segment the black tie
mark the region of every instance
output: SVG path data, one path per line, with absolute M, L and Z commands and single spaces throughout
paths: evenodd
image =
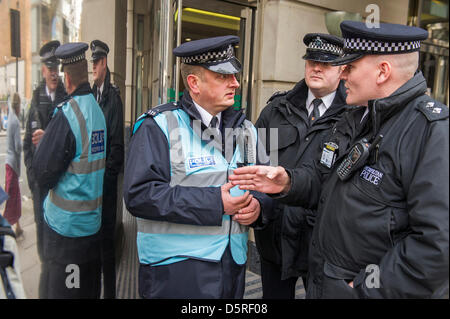
M 99 88 L 97 94 L 97 102 L 100 103 L 101 96 L 101 92 Z
M 210 123 L 209 127 L 213 128 L 217 128 L 218 118 L 215 116 L 213 116 L 210 122 Z
M 313 110 L 310 115 L 309 119 L 311 124 L 315 121 L 320 117 L 319 106 L 320 105 L 322 104 L 322 100 L 320 99 L 314 99 L 312 102 L 314 106 Z

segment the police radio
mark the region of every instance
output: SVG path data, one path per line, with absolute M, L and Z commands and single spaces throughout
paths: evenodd
M 242 156 L 243 160 L 242 162 L 237 162 L 237 168 L 247 166 L 250 164 L 256 164 L 256 156 L 254 147 L 253 143 L 252 135 L 249 135 L 244 132 L 239 135 L 237 143 Z M 245 190 L 239 189 L 239 185 L 237 185 L 230 190 L 230 194 L 234 197 L 241 196 L 245 194 Z
M 351 177 L 353 173 L 366 164 L 371 152 L 374 147 L 378 147 L 379 143 L 383 137 L 383 135 L 378 135 L 372 143 L 369 143 L 367 139 L 365 138 L 362 139 L 355 144 L 345 158 L 337 168 L 337 174 L 339 178 L 343 181 L 347 180 Z

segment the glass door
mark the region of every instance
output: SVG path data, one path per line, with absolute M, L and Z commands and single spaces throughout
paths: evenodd
M 235 35 L 240 37 L 240 43 L 235 46 L 235 54 L 242 64 L 242 72 L 236 76 L 241 84 L 235 95 L 235 103 L 233 107 L 238 110 L 241 109 L 246 113 L 250 112 L 251 89 L 249 85 L 252 79 L 252 55 L 251 53 L 253 37 L 253 21 L 255 8 L 226 1 L 212 0 L 208 1 L 190 0 L 174 0 L 173 5 L 173 38 L 172 47 L 175 47 L 183 43 L 195 40 L 212 37 L 228 35 Z M 173 80 L 168 90 L 168 101 L 174 101 L 179 99 L 182 95 L 185 88 L 180 73 L 179 59 L 172 59 Z

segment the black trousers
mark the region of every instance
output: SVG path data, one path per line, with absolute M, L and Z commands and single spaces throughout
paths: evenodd
M 163 266 L 152 266 L 141 264 L 139 271 L 139 293 L 142 298 L 149 299 L 157 298 L 174 299 L 242 299 L 244 294 L 245 286 L 245 265 L 238 265 L 233 261 L 229 244 L 219 262 L 212 262 L 190 259 Z
M 275 264 L 261 258 L 261 276 L 263 292 L 263 299 L 295 299 L 295 288 L 298 277 L 292 277 L 285 280 L 281 280 L 281 272 L 280 265 Z M 301 277 L 305 283 L 306 282 L 306 278 Z
M 43 257 L 43 225 L 44 221 L 43 212 L 43 205 L 45 198 L 48 193 L 48 189 L 40 188 L 36 183 L 35 185 L 31 191 L 32 191 L 33 206 L 34 216 L 36 227 L 36 231 L 37 249 L 38 255 L 42 263 Z
M 92 236 L 73 238 L 62 236 L 49 227 L 44 220 L 43 227 L 43 260 L 39 286 L 40 298 L 47 299 L 80 299 L 84 298 L 97 299 L 100 297 L 100 278 L 101 274 L 100 253 L 100 243 L 98 233 Z
M 101 244 L 101 264 L 103 276 L 103 294 L 105 299 L 112 299 L 116 297 L 116 283 L 115 250 L 115 232 L 117 203 L 117 179 L 105 179 L 104 188 L 102 210 Z

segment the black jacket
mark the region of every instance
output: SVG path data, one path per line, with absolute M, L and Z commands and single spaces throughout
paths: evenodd
M 278 152 L 278 165 L 288 168 L 295 168 L 317 156 L 323 146 L 324 138 L 329 132 L 331 128 L 340 118 L 345 109 L 345 88 L 342 81 L 339 86 L 332 104 L 324 114 L 310 126 L 308 118 L 308 112 L 305 104 L 308 96 L 308 87 L 303 79 L 292 90 L 282 93 L 277 93 L 270 99 L 268 104 L 262 111 L 258 120 L 255 125 L 258 128 L 266 128 L 266 138 L 271 152 Z M 278 202 L 272 215 L 276 218 L 263 230 L 255 231 L 255 237 L 258 250 L 262 258 L 273 263 L 280 265 L 282 273 L 282 279 L 304 275 L 307 270 L 307 258 L 308 246 L 315 214 L 315 205 L 300 207 L 288 206 Z M 278 133 L 278 145 L 270 145 L 270 138 L 271 128 L 276 128 Z
M 417 74 L 389 97 L 369 102 L 369 114 L 360 126 L 362 110 L 348 112 L 333 130 L 330 139 L 339 144 L 339 154 L 332 171 L 323 186 L 321 195 L 317 196 L 314 191 L 320 185 L 321 177 L 318 161 L 299 169 L 288 171 L 292 179 L 291 191 L 283 200 L 288 202 L 305 203 L 319 201 L 317 218 L 311 243 L 309 259 L 308 298 L 426 298 L 441 297 L 448 288 L 449 246 L 449 134 L 448 107 L 425 95 L 427 84 L 421 73 Z M 378 134 L 384 135 L 378 150 L 374 149 L 366 164 L 356 171 L 347 181 L 343 182 L 337 176 L 336 169 L 353 144 L 364 136 L 370 139 Z M 354 290 L 347 283 L 354 281 Z
M 58 81 L 58 85 L 55 94 L 55 99 L 52 103 L 46 92 L 46 83 L 44 78 L 40 84 L 33 92 L 31 104 L 27 117 L 25 133 L 23 142 L 24 158 L 24 162 L 26 167 L 28 184 L 31 191 L 33 191 L 37 186 L 35 176 L 32 167 L 32 161 L 36 148 L 32 141 L 32 134 L 37 129 L 41 129 L 45 131 L 53 115 L 56 106 L 64 100 L 66 93 L 64 86 L 61 80 Z
M 117 175 L 121 172 L 124 159 L 124 128 L 123 105 L 120 96 L 119 88 L 112 84 L 110 80 L 110 72 L 108 67 L 104 83 L 102 94 L 99 104 L 104 114 L 107 127 L 107 138 L 105 176 L 105 186 L 109 185 L 109 181 L 117 180 Z M 94 83 L 92 91 L 97 101 L 97 86 Z

